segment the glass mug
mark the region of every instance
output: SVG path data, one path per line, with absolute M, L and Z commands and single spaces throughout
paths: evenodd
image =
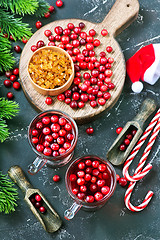
M 74 202 L 71 207 L 64 212 L 64 218 L 68 220 L 72 219 L 82 206 L 82 210 L 92 211 L 96 210 L 102 207 L 109 199 L 113 194 L 115 190 L 117 181 L 116 178 L 116 173 L 112 165 L 106 160 L 94 155 L 89 155 L 91 156 L 85 156 L 78 158 L 71 163 L 67 170 L 65 177 L 65 181 L 67 190 L 69 194 L 74 201 Z M 78 188 L 80 193 L 81 186 L 77 186 L 77 182 L 76 182 L 79 176 L 78 175 L 76 180 L 73 180 L 73 175 L 77 175 L 78 171 L 80 171 L 80 174 L 87 173 L 89 173 L 87 169 L 91 168 L 92 169 L 92 173 L 88 175 L 91 175 L 92 177 L 93 169 L 92 165 L 89 167 L 85 165 L 84 169 L 80 169 L 78 168 L 78 164 L 83 162 L 84 164 L 87 160 L 91 160 L 93 165 L 93 161 L 98 161 L 100 167 L 100 165 L 104 167 L 105 164 L 106 168 L 105 173 L 103 171 L 99 171 L 98 175 L 95 177 L 96 181 L 95 184 L 98 180 L 103 179 L 103 175 L 105 180 L 105 186 L 106 184 L 109 188 L 108 193 L 105 195 L 102 194 L 103 198 L 97 201 L 95 199 L 94 202 L 87 202 L 87 196 L 95 193 L 91 193 L 90 186 L 87 184 L 91 184 L 86 178 L 86 174 L 84 177 L 85 181 L 84 186 L 86 183 L 87 189 L 87 190 L 84 195 L 84 199 L 80 200 L 77 196 L 78 192 L 75 192 L 75 189 Z M 96 191 L 102 191 L 100 187 L 99 188 L 98 186 Z M 99 168 L 95 168 L 96 172 Z M 72 177 L 72 181 L 70 175 L 73 174 Z M 103 169 L 101 168 L 101 170 L 105 170 Z M 102 174 L 104 173 L 105 175 Z
M 36 153 L 37 157 L 32 164 L 30 164 L 28 168 L 28 172 L 32 175 L 36 174 L 43 166 L 47 163 L 48 166 L 52 167 L 56 167 L 63 166 L 69 162 L 72 158 L 74 153 L 74 149 L 77 143 L 78 135 L 78 128 L 76 122 L 67 114 L 61 111 L 55 110 L 49 110 L 41 113 L 36 116 L 31 122 L 28 129 L 28 140 L 31 147 L 34 152 Z M 41 143 L 42 141 L 41 145 L 43 145 L 45 140 L 45 136 L 42 132 L 42 129 L 36 129 L 37 123 L 42 122 L 43 117 L 49 117 L 51 122 L 47 125 L 46 123 L 45 125 L 42 123 L 44 127 L 50 127 L 50 133 L 48 134 L 53 136 L 54 131 L 51 130 L 52 126 L 51 125 L 55 123 L 55 121 L 53 122 L 51 121 L 51 117 L 56 115 L 59 119 L 63 117 L 66 121 L 66 123 L 69 123 L 72 127 L 73 128 L 69 131 L 70 130 L 65 130 L 67 135 L 67 133 L 71 133 L 73 137 L 73 140 L 69 142 L 71 144 L 70 148 L 65 151 L 65 152 L 61 154 L 57 154 L 57 156 L 49 155 L 51 156 L 47 156 L 42 152 L 44 151 L 37 151 L 36 146 L 32 141 L 33 141 L 33 130 L 37 130 L 38 132 L 37 138 Z M 56 142 L 55 138 L 54 140 L 50 142 L 49 147 L 54 143 Z M 66 126 L 61 126 L 62 129 L 66 128 L 64 127 Z M 57 122 L 58 124 L 59 126 L 59 122 Z M 56 133 L 58 133 L 57 130 Z M 57 152 L 59 151 L 54 151 Z

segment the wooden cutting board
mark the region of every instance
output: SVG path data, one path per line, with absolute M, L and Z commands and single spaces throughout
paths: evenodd
M 67 113 L 72 117 L 78 122 L 83 122 L 100 113 L 106 109 L 107 110 L 111 109 L 117 101 L 122 91 L 125 79 L 126 72 L 125 65 L 125 60 L 123 54 L 119 45 L 115 39 L 116 36 L 134 21 L 137 17 L 139 10 L 139 5 L 138 0 L 117 0 L 108 14 L 105 18 L 101 23 L 92 23 L 88 21 L 77 19 L 67 19 L 55 21 L 48 24 L 43 27 L 34 33 L 25 46 L 23 50 L 21 55 L 19 67 L 21 84 L 24 92 L 27 97 L 32 104 L 41 111 L 55 109 L 63 111 Z M 113 74 L 112 77 L 112 81 L 115 85 L 115 89 L 111 90 L 110 89 L 111 97 L 104 106 L 98 106 L 95 108 L 93 108 L 87 103 L 84 108 L 80 109 L 74 110 L 69 106 L 63 102 L 58 101 L 55 96 L 52 105 L 46 105 L 45 102 L 46 96 L 39 93 L 34 89 L 28 77 L 27 71 L 27 66 L 30 59 L 33 53 L 31 50 L 31 46 L 36 44 L 37 40 L 43 40 L 47 46 L 48 38 L 43 34 L 46 29 L 50 29 L 55 36 L 54 29 L 57 26 L 61 26 L 63 28 L 67 28 L 67 24 L 71 22 L 77 27 L 81 21 L 85 22 L 86 27 L 82 30 L 88 33 L 90 29 L 94 29 L 97 33 L 94 38 L 98 38 L 101 42 L 100 46 L 94 49 L 99 60 L 99 54 L 101 51 L 105 51 L 107 46 L 112 46 L 113 50 L 111 53 L 107 53 L 107 57 L 112 56 L 115 61 L 112 67 Z M 101 35 L 101 30 L 105 28 L 110 33 L 105 37 Z M 82 49 L 85 48 L 83 45 Z

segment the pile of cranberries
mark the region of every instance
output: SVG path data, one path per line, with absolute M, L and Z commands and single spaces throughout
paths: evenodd
M 65 154 L 71 147 L 73 141 L 75 137 L 73 127 L 71 123 L 71 122 L 62 116 L 55 114 L 53 115 L 49 115 L 42 117 L 42 119 L 37 122 L 36 122 L 34 127 L 31 131 L 31 140 L 33 145 L 37 151 L 42 153 L 46 156 L 52 156 L 54 157 Z
M 63 101 L 67 104 L 74 109 L 83 108 L 88 101 L 90 106 L 94 108 L 99 105 L 103 106 L 106 102 L 111 96 L 109 91 L 115 88 L 114 82 L 112 84 L 111 77 L 113 73 L 111 69 L 114 62 L 114 60 L 111 56 L 107 56 L 107 54 L 111 53 L 113 50 L 111 46 L 106 46 L 106 51 L 100 52 L 99 56 L 96 56 L 94 49 L 98 47 L 101 43 L 99 39 L 95 37 L 97 33 L 94 29 L 90 29 L 88 33 L 84 32 L 85 24 L 81 21 L 77 27 L 72 23 L 68 23 L 67 27 L 64 29 L 60 26 L 56 26 L 54 30 L 54 35 L 51 30 L 45 30 L 44 35 L 49 39 L 48 46 L 56 46 L 61 48 L 67 51 L 72 58 L 74 63 L 75 71 L 75 77 L 71 88 L 63 93 L 58 95 L 57 98 L 59 101 Z M 40 40 L 36 44 L 31 46 L 31 50 L 34 52 L 39 48 L 45 46 L 44 41 Z M 101 30 L 101 36 L 106 36 L 108 33 L 106 29 Z M 83 71 L 83 74 L 80 72 Z
M 38 194 L 34 194 L 29 198 L 31 202 L 37 210 L 38 208 L 41 213 L 45 213 L 46 211 L 46 209 L 43 205 L 43 201 L 40 195 Z
M 125 151 L 126 149 L 129 145 L 131 141 L 135 134 L 136 134 L 137 130 L 136 128 L 135 128 L 131 130 L 130 133 L 127 134 L 125 139 L 122 144 L 121 144 L 119 148 L 121 151 Z M 121 132 L 123 128 L 122 127 L 118 127 L 116 130 L 116 133 L 119 134 L 121 133 L 119 132 Z
M 105 196 L 109 194 L 110 190 L 111 181 L 111 174 L 106 164 L 103 163 L 98 160 L 92 159 L 93 158 L 89 158 L 85 160 L 78 161 L 74 167 L 73 171 L 69 175 L 69 180 L 71 185 L 72 193 L 78 197 L 78 199 L 82 200 L 89 203 L 101 201 Z
M 21 86 L 20 87 L 20 83 L 17 80 L 17 78 L 19 74 L 19 70 L 20 69 L 16 68 L 11 71 L 7 71 L 6 70 L 5 75 L 8 79 L 4 80 L 4 82 L 3 83 L 6 88 L 10 88 L 12 85 L 15 90 L 19 90 Z M 9 99 L 13 99 L 14 96 L 13 93 L 9 92 L 7 94 L 7 98 Z

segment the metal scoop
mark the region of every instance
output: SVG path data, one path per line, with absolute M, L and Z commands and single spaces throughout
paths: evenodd
M 145 122 L 150 115 L 154 112 L 156 108 L 156 104 L 154 100 L 152 99 L 146 98 L 142 104 L 138 114 L 137 115 L 132 121 L 127 122 L 123 129 L 114 142 L 110 148 L 107 154 L 107 159 L 114 165 L 119 165 L 123 163 L 127 158 L 129 154 L 133 148 L 136 143 L 143 132 L 142 128 Z M 122 151 L 120 151 L 119 147 L 123 142 L 126 138 L 126 135 L 130 133 L 134 129 L 138 130 L 132 139 L 129 145 L 124 152 Z
M 52 207 L 41 192 L 37 189 L 33 188 L 33 187 L 27 180 L 22 169 L 18 166 L 13 166 L 8 170 L 8 174 L 13 181 L 18 185 L 25 195 L 25 197 L 24 199 L 30 208 L 33 213 L 42 225 L 44 229 L 48 232 L 54 232 L 58 230 L 61 226 L 62 222 L 59 216 Z M 44 214 L 41 213 L 36 209 L 32 203 L 31 204 L 30 197 L 34 194 L 39 194 L 41 197 L 43 201 L 43 205 L 46 209 L 46 213 Z

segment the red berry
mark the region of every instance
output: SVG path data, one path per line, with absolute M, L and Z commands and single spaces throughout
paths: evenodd
M 100 45 L 100 41 L 97 39 L 96 38 L 93 42 L 93 44 L 96 48 L 97 47 Z
M 72 191 L 73 195 L 74 193 L 76 196 L 79 191 L 79 189 L 77 188 L 73 188 Z
M 99 175 L 99 170 L 98 169 L 93 169 L 92 174 L 92 175 L 97 176 Z
M 103 98 L 106 100 L 110 99 L 111 95 L 109 92 L 105 92 L 107 93 L 104 93 Z
M 99 187 L 103 187 L 105 184 L 105 180 L 101 179 L 100 178 L 97 182 L 97 184 Z
M 116 133 L 119 134 L 120 134 L 123 129 L 122 127 L 118 127 L 116 130 Z
M 63 94 L 59 94 L 57 97 L 58 100 L 60 101 L 64 101 L 65 99 L 65 95 Z
M 95 161 L 92 162 L 93 169 L 94 168 L 98 168 L 99 164 L 99 162 L 95 160 Z
M 137 130 L 132 130 L 132 135 L 134 136 L 137 132 Z
M 45 18 L 49 18 L 50 17 L 50 13 L 48 12 L 47 11 L 44 15 Z
M 40 208 L 42 206 L 42 202 L 36 202 L 35 205 L 36 208 Z
M 44 46 L 44 44 L 45 46 L 44 41 L 40 40 L 36 43 L 37 48 L 40 48 Z
M 59 119 L 57 115 L 52 115 L 51 118 L 51 122 L 54 123 L 58 122 Z
M 104 172 L 102 176 L 104 177 L 102 178 L 106 180 L 110 178 L 109 177 L 108 173 Z
M 97 102 L 94 100 L 92 101 L 90 101 L 90 106 L 94 108 L 95 107 L 97 106 Z
M 55 151 L 59 150 L 59 145 L 57 143 L 53 143 L 52 145 L 51 143 L 51 148 L 54 152 Z
M 28 39 L 24 38 L 22 38 L 22 41 L 25 45 L 28 41 Z
M 108 83 L 108 87 L 110 90 L 115 88 L 115 85 L 111 82 L 112 83 Z
M 89 32 L 90 37 L 91 36 L 95 36 L 96 32 L 94 29 L 91 29 Z
M 59 156 L 59 152 L 55 151 L 53 151 L 53 155 L 52 153 L 53 157 L 55 157 Z
M 64 138 L 62 137 L 58 137 L 57 139 L 57 143 L 61 145 L 64 143 Z
M 12 35 L 10 35 L 9 38 L 11 41 L 14 41 L 14 39 Z
M 17 78 L 15 75 L 11 75 L 10 78 L 10 79 L 13 83 Z
M 71 141 L 74 139 L 74 135 L 70 133 L 67 135 L 67 139 Z
M 46 208 L 43 206 L 42 205 L 39 209 L 39 210 L 42 214 L 46 212 Z
M 62 7 L 63 6 L 63 2 L 61 0 L 57 0 L 56 3 L 57 8 L 58 7 Z
M 114 59 L 111 57 L 108 58 L 108 63 L 111 64 L 114 62 Z
M 89 50 L 89 51 L 94 49 L 94 45 L 91 43 L 87 43 L 86 45 L 86 49 Z
M 54 30 L 56 34 L 61 35 L 62 35 L 63 31 L 63 28 L 61 26 L 57 26 L 57 28 L 56 26 Z
M 96 192 L 98 188 L 96 184 L 95 185 L 94 183 L 90 185 L 90 191 L 92 192 Z
M 103 106 L 106 102 L 107 101 L 103 98 L 99 98 L 98 101 L 99 104 Z
M 38 131 L 35 129 L 32 130 L 32 135 L 35 136 L 39 135 L 38 134 Z
M 6 77 L 9 78 L 10 78 L 10 76 L 14 73 L 11 71 L 6 71 L 5 74 Z
M 36 147 L 36 149 L 38 152 L 42 152 L 44 150 L 44 146 L 42 144 L 38 144 Z
M 59 132 L 60 128 L 60 125 L 56 123 L 53 123 L 50 128 L 51 128 L 52 132 L 57 132 L 55 133 Z
M 61 36 L 60 35 L 56 35 L 55 38 L 56 41 L 60 41 L 61 40 Z
M 117 173 L 116 175 L 117 183 L 119 181 L 120 177 Z
M 110 188 L 107 186 L 103 186 L 101 189 L 102 194 L 105 195 L 106 195 L 110 192 Z
M 44 151 L 43 152 L 44 155 L 46 156 L 50 156 L 52 153 L 52 151 L 50 147 L 45 147 Z
M 97 179 L 95 176 L 92 176 L 91 181 L 92 183 L 96 183 Z
M 55 182 L 59 182 L 60 180 L 60 176 L 58 175 L 54 175 L 53 178 L 54 183 Z
M 51 131 L 49 127 L 44 127 L 42 131 L 44 135 L 49 135 Z
M 35 200 L 39 202 L 43 199 L 41 197 L 38 193 L 35 197 Z
M 86 168 L 85 172 L 86 170 L 86 173 L 91 174 L 92 173 L 92 169 L 93 168 L 90 167 Z
M 4 86 L 8 88 L 12 85 L 11 81 L 7 79 L 5 80 L 4 81 Z
M 79 100 L 80 96 L 78 92 L 74 92 L 72 97 L 74 101 L 75 99 L 76 101 Z
M 82 22 L 81 23 L 80 21 L 79 26 L 82 30 L 85 26 L 86 25 Z
M 45 102 L 47 105 L 51 105 L 53 102 L 52 98 L 51 97 L 47 97 L 45 100 Z
M 83 186 L 80 186 L 80 191 L 82 192 L 86 192 L 87 191 L 87 187 L 85 185 L 81 185 Z
M 77 195 L 77 197 L 81 200 L 83 200 L 85 196 L 85 194 L 81 192 L 80 194 L 80 191 Z
M 84 171 L 79 171 L 78 170 L 77 175 L 79 178 L 83 178 L 85 175 Z
M 36 125 L 37 130 L 38 129 L 42 129 L 43 127 L 43 126 L 42 122 L 37 122 Z
M 42 118 L 42 123 L 46 125 L 48 125 L 50 122 L 50 118 L 46 116 Z
M 101 35 L 104 36 L 108 35 L 108 31 L 105 29 L 104 28 L 101 32 Z
M 98 168 L 100 172 L 104 172 L 106 169 L 106 165 L 104 164 L 100 164 L 98 167 Z
M 66 123 L 65 126 L 65 130 L 67 131 L 71 131 L 72 129 L 72 125 L 70 123 Z
M 77 176 L 75 174 L 71 174 L 70 177 L 69 177 L 71 182 L 73 182 L 77 180 Z
M 13 93 L 9 92 L 7 93 L 7 97 L 9 100 L 13 99 L 14 96 Z
M 49 30 L 45 30 L 44 33 L 45 36 L 47 37 L 51 36 L 52 32 Z
M 73 31 L 74 31 L 75 34 L 80 34 L 81 32 L 81 28 L 79 27 L 75 27 Z
M 70 29 L 67 28 L 63 30 L 63 34 L 69 36 L 71 32 Z
M 37 49 L 38 49 L 36 45 L 32 45 L 31 47 L 31 51 L 35 52 Z
M 83 101 L 79 101 L 81 102 L 78 102 L 78 106 L 79 108 L 83 108 L 85 105 Z
M 22 50 L 20 46 L 18 45 L 14 46 L 14 48 L 15 52 L 20 53 Z
M 91 195 L 90 195 L 86 197 L 86 201 L 89 203 L 95 202 L 94 201 L 94 197 Z
M 78 164 L 78 168 L 82 170 L 85 168 L 85 163 L 81 162 Z
M 50 14 L 51 13 L 55 11 L 55 10 L 54 6 L 50 6 L 49 9 Z
M 109 53 L 113 51 L 111 50 L 113 50 L 111 46 L 107 46 L 106 49 L 106 51 Z
M 61 155 L 65 154 L 66 150 L 64 148 L 60 148 L 59 151 L 60 156 Z
M 53 42 L 54 40 L 54 36 L 52 35 L 51 34 L 48 38 L 49 41 Z
M 59 132 L 59 136 L 63 136 L 62 137 L 66 135 L 66 131 L 63 129 L 62 128 Z
M 19 69 L 17 68 L 16 67 L 13 71 L 14 76 L 15 75 L 18 75 L 19 73 Z
M 52 132 L 52 136 L 55 140 L 56 139 L 59 137 L 59 134 L 55 132 L 53 134 Z
M 86 174 L 84 178 L 86 181 L 90 181 L 91 179 L 91 175 L 90 174 Z
M 42 27 L 42 23 L 39 21 L 37 21 L 36 24 L 36 28 L 39 29 Z
M 121 151 L 125 151 L 126 150 L 126 146 L 123 144 L 121 144 L 119 148 Z
M 106 77 L 110 78 L 111 77 L 113 73 L 111 69 L 106 69 L 105 74 Z M 108 85 L 108 87 L 109 87 L 109 86 Z
M 132 140 L 133 137 L 132 134 L 129 134 L 125 137 L 128 138 L 130 140 Z
M 32 143 L 35 144 L 37 144 L 39 140 L 37 137 L 33 137 L 32 139 Z
M 67 142 L 65 142 L 63 146 L 65 150 L 66 149 L 67 150 L 71 148 L 71 143 Z
M 69 28 L 67 29 L 73 30 L 74 28 L 74 24 L 72 23 L 68 23 L 67 27 Z
M 128 145 L 130 144 L 130 140 L 129 139 L 125 139 L 124 141 L 125 145 L 129 146 Z
M 69 36 L 65 35 L 64 34 L 61 38 L 61 42 L 64 44 L 68 44 L 70 39 L 69 40 Z
M 77 184 L 81 186 L 84 185 L 85 181 L 84 178 L 78 178 L 77 180 Z
M 45 135 L 45 140 L 49 142 L 50 144 L 53 140 L 53 136 L 51 135 L 47 135 L 46 137 Z
M 19 82 L 15 81 L 13 84 L 13 88 L 17 90 L 20 89 L 21 86 Z
M 123 187 L 127 185 L 127 180 L 126 179 L 122 177 L 122 178 L 119 179 L 119 184 Z
M 102 193 L 98 192 L 94 194 L 94 197 L 96 201 L 100 201 L 103 197 Z

